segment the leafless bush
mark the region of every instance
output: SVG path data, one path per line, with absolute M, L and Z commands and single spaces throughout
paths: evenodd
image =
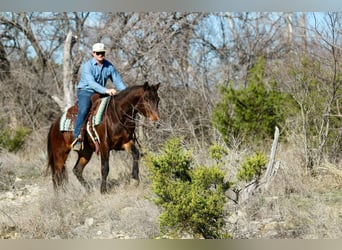
M 0 81 L 0 94 L 2 102 L 0 109 L 2 115 L 0 119 L 7 123 L 9 127 L 15 128 L 19 126 L 26 126 L 33 129 L 41 127 L 53 121 L 60 112 L 57 105 L 51 100 L 49 85 L 52 83 L 43 84 L 32 74 L 23 69 L 21 71 L 19 68 L 12 78 L 5 81 Z
M 242 205 L 239 209 L 238 215 L 235 219 L 236 223 L 234 237 L 239 238 L 291 238 L 295 239 L 302 238 L 308 239 L 327 238 L 338 238 L 342 236 L 342 231 L 339 226 L 342 221 L 340 214 L 342 195 L 338 190 L 341 188 L 341 176 L 342 172 L 335 166 L 329 165 L 325 167 L 326 173 L 324 179 L 321 175 L 312 176 L 306 172 L 306 168 L 303 167 L 303 156 L 300 149 L 296 148 L 292 144 L 287 146 L 281 145 L 278 150 L 277 157 L 281 164 L 277 174 L 266 191 L 258 190 L 250 198 L 247 203 Z

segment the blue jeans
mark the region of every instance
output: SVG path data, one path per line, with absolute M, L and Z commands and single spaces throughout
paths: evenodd
M 82 127 L 84 123 L 90 109 L 91 105 L 91 96 L 95 93 L 79 89 L 78 90 L 77 94 L 78 100 L 78 112 L 76 121 L 75 125 L 74 134 L 74 138 L 77 138 L 79 135 Z

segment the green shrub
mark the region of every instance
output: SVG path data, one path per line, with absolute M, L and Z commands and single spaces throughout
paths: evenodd
M 228 154 L 228 153 L 227 149 L 217 144 L 213 144 L 215 145 L 210 146 L 209 151 L 211 159 L 213 159 L 217 161 L 217 162 L 221 162 L 222 158 L 226 155 Z
M 15 129 L 11 129 L 7 128 L 2 124 L 0 122 L 0 129 L 1 127 L 0 134 L 0 148 L 4 148 L 10 152 L 15 152 L 19 150 L 23 145 L 26 137 L 31 131 L 32 130 L 26 127 L 19 127 Z
M 277 83 L 273 80 L 265 81 L 265 69 L 266 65 L 265 60 L 259 59 L 248 73 L 247 84 L 245 87 L 236 87 L 231 83 L 225 86 L 221 86 L 220 90 L 221 94 L 221 101 L 213 108 L 213 121 L 214 125 L 222 135 L 224 140 L 229 146 L 233 145 L 237 142 L 241 143 L 258 144 L 263 143 L 265 139 L 273 137 L 275 126 L 283 127 L 286 116 L 288 112 L 288 106 L 294 106 L 294 102 L 290 96 L 277 90 Z
M 163 209 L 160 219 L 161 232 L 165 234 L 176 234 L 185 232 L 190 233 L 196 237 L 201 236 L 205 238 L 228 238 L 223 229 L 225 212 L 223 208 L 226 201 L 224 193 L 228 188 L 228 184 L 224 182 L 224 173 L 216 166 L 211 167 L 199 166 L 195 168 L 191 168 L 192 160 L 191 152 L 183 147 L 180 138 L 172 138 L 166 142 L 160 154 L 158 155 L 148 155 L 147 164 L 151 173 L 152 187 L 157 196 L 154 202 Z
M 262 174 L 266 168 L 267 160 L 264 154 L 260 153 L 256 153 L 255 155 L 251 157 L 247 157 L 239 169 L 237 175 L 237 179 L 239 180 L 243 180 L 247 182 L 251 182 L 254 178 L 258 182 L 260 179 Z

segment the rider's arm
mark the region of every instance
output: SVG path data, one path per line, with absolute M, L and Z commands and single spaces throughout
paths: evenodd
M 78 85 L 78 88 L 96 92 L 101 94 L 105 94 L 106 92 L 105 82 L 101 81 L 97 82 L 95 79 L 94 73 L 95 69 L 92 69 L 93 66 L 91 61 L 86 63 L 82 66 L 81 77 L 80 81 Z
M 114 86 L 118 91 L 122 91 L 122 90 L 126 89 L 126 86 L 122 79 L 120 75 L 114 66 L 112 66 L 111 68 L 110 66 L 111 74 L 111 80 Z

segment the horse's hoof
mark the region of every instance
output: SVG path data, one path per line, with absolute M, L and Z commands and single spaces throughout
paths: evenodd
M 133 177 L 130 181 L 130 185 L 134 187 L 138 187 L 140 183 L 140 180 L 138 179 L 133 179 Z
M 106 187 L 102 187 L 101 185 L 100 192 L 102 194 L 107 194 L 108 192 Z

